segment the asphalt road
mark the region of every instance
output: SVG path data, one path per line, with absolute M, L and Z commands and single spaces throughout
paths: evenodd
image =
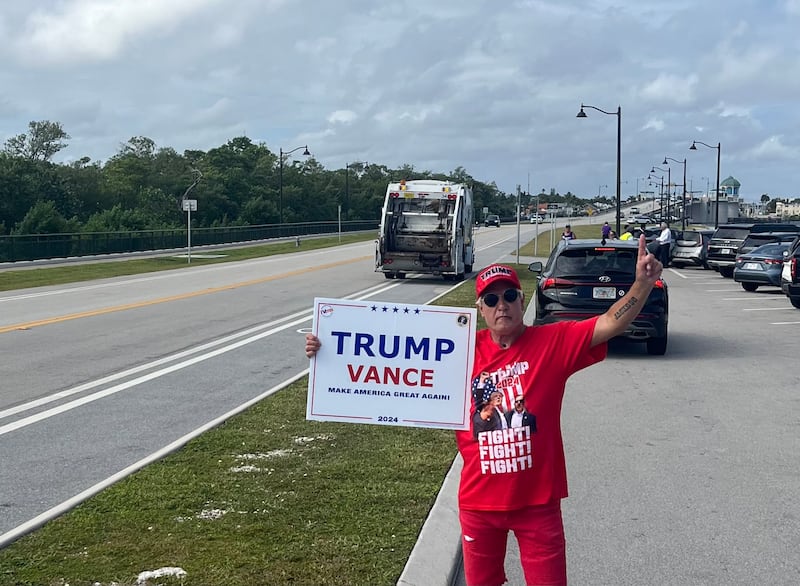
M 800 486 L 800 410 L 794 361 L 800 349 L 800 315 L 776 289 L 745 293 L 738 285 L 710 271 L 669 269 L 666 274 L 671 296 L 670 345 L 665 357 L 649 357 L 641 345 L 615 344 L 607 360 L 572 377 L 565 400 L 563 417 L 571 497 L 564 502 L 570 579 L 575 584 L 800 584 L 800 526 L 797 503 Z M 299 329 L 309 326 L 313 297 L 364 297 L 422 304 L 453 285 L 440 279 L 387 280 L 372 271 L 372 242 L 278 257 L 74 285 L 0 293 L 0 408 L 0 538 L 216 418 L 280 385 L 306 368 Z M 477 268 L 509 255 L 517 243 L 514 226 L 479 230 Z M 509 561 L 510 584 L 521 584 L 513 559 Z M 522 226 L 522 242 L 529 240 L 535 226 Z

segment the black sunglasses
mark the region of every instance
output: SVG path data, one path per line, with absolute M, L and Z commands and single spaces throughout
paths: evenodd
M 508 303 L 514 303 L 518 298 L 520 292 L 516 289 L 508 288 L 503 293 L 503 299 Z M 494 293 L 490 293 L 483 296 L 483 302 L 486 306 L 491 308 L 496 306 L 500 299 L 499 295 Z

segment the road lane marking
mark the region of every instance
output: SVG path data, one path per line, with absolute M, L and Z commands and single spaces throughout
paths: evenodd
M 155 299 L 82 312 L 0 327 L 0 334 L 18 330 L 26 330 L 37 327 L 78 319 L 144 307 L 180 300 L 189 299 L 195 297 L 264 283 L 288 277 L 300 275 L 321 269 L 333 268 L 370 259 L 371 255 L 315 266 L 252 280 L 216 287 Z
M 786 307 L 780 307 L 776 308 L 744 308 L 743 311 L 782 311 L 788 309 L 790 309 Z

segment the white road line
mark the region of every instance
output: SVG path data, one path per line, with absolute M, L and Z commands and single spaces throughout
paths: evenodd
M 741 310 L 743 311 L 782 311 L 787 309 L 789 308 L 783 307 L 780 307 L 776 308 L 745 308 Z
M 777 296 L 773 297 L 764 297 L 757 299 L 760 301 L 781 301 L 786 302 L 785 298 L 781 296 Z M 752 297 L 730 298 L 723 298 L 720 300 L 727 301 L 752 301 L 757 298 Z
M 800 324 L 800 321 L 792 321 L 788 322 L 773 322 L 769 325 L 793 325 Z
M 666 269 L 675 275 L 685 279 L 693 278 L 695 277 L 688 277 L 684 275 L 676 270 L 672 268 L 670 268 Z

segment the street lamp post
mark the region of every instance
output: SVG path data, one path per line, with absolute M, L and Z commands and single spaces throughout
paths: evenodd
M 283 224 L 283 174 L 284 158 L 287 157 L 297 150 L 304 149 L 303 156 L 310 156 L 311 154 L 308 149 L 307 145 L 303 145 L 285 152 L 281 147 L 279 150 L 279 223 Z
M 363 165 L 363 169 L 367 171 L 368 165 L 369 165 L 367 161 L 357 161 L 345 165 L 345 211 L 344 215 L 346 220 L 350 219 L 349 218 L 349 170 L 352 166 L 357 165 Z
M 682 161 L 671 158 L 665 156 L 663 164 L 667 165 L 669 161 L 673 161 L 677 163 L 681 163 L 683 166 L 683 195 L 681 211 L 682 225 L 682 230 L 686 230 L 686 217 L 685 210 L 687 190 L 686 181 L 686 158 Z
M 700 144 L 708 148 L 716 149 L 718 151 L 717 158 L 716 182 L 715 209 L 715 230 L 719 225 L 719 198 L 720 176 L 721 148 L 721 143 L 718 142 L 717 146 L 710 145 L 700 141 L 694 140 L 689 148 L 691 150 L 696 150 L 696 144 Z
M 652 167 L 651 174 L 648 175 L 648 180 L 650 180 L 650 185 L 652 186 L 659 185 L 658 183 L 653 184 L 652 179 L 660 179 L 659 197 L 659 205 L 661 205 L 663 201 L 663 196 L 664 176 L 651 176 L 655 171 L 656 167 Z M 653 206 L 655 209 L 655 193 L 654 196 L 654 202 Z
M 667 173 L 667 193 L 669 193 L 671 189 L 671 169 L 668 165 L 666 169 L 654 166 L 651 169 L 651 173 L 653 173 L 657 170 Z M 661 221 L 664 221 L 664 195 L 663 188 L 660 197 L 660 202 L 659 200 Z
M 616 112 L 610 112 L 591 105 L 584 105 L 582 102 L 580 110 L 576 117 L 583 118 L 587 117 L 584 108 L 590 108 L 607 115 L 613 115 L 617 116 L 617 141 L 616 164 L 616 233 L 621 235 L 620 221 L 621 223 L 621 160 L 621 106 L 618 107 Z

